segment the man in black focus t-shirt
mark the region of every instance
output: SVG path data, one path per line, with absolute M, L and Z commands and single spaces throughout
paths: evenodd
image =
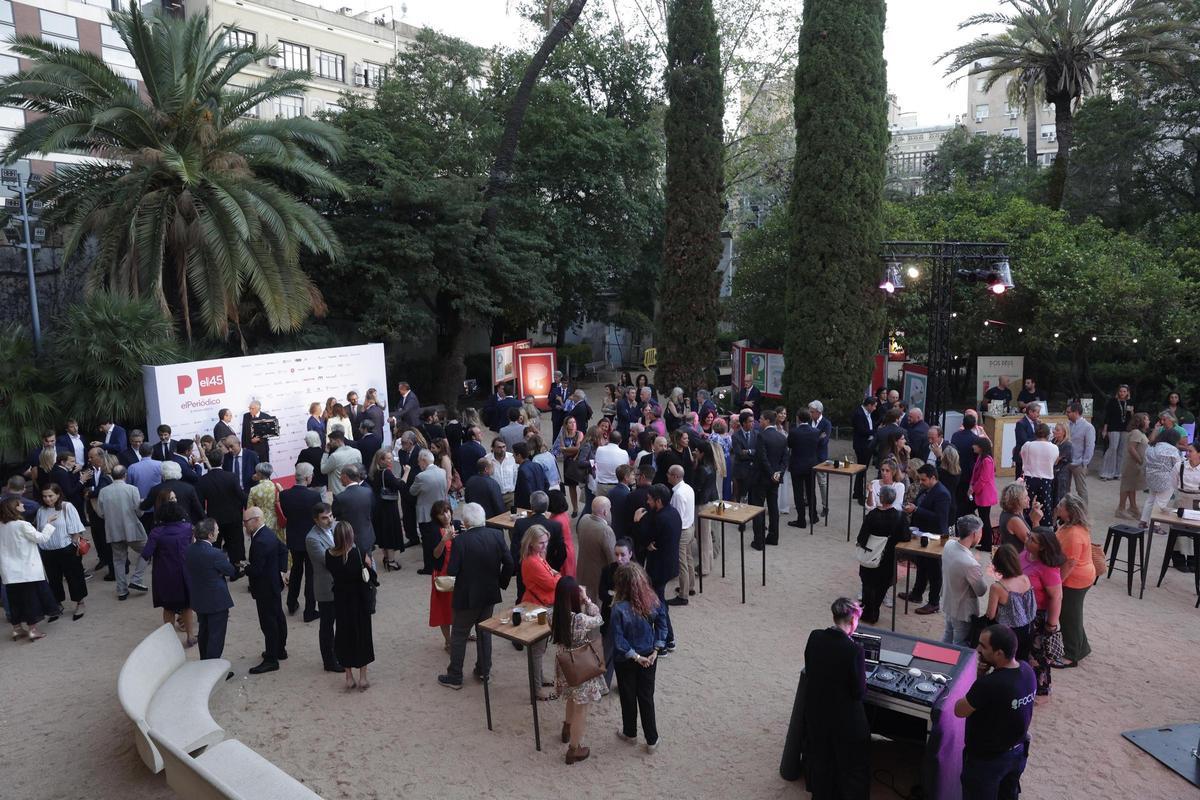
M 979 659 L 979 676 L 964 698 L 955 703 L 955 716 L 966 718 L 965 746 L 961 779 L 964 798 L 995 798 L 999 800 L 1016 800 L 1020 793 L 1020 779 L 1028 757 L 1027 732 L 1032 716 L 1037 679 L 1028 664 L 1015 660 L 1016 636 L 1007 625 L 997 624 L 990 626 L 981 633 L 977 651 Z

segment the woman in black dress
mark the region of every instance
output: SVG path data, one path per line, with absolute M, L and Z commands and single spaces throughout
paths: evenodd
M 873 567 L 860 562 L 859 571 L 862 584 L 862 621 L 867 624 L 876 624 L 879 619 L 881 606 L 894 577 L 895 549 L 897 543 L 911 539 L 911 533 L 902 511 L 894 506 L 897 491 L 893 485 L 882 485 L 879 490 L 878 506 L 865 515 L 857 541 L 858 548 L 868 548 L 872 536 L 887 539 L 882 544 L 883 550 L 877 564 Z M 875 547 L 880 544 L 876 538 Z
M 334 547 L 325 552 L 325 566 L 332 576 L 336 627 L 334 643 L 335 658 L 345 667 L 346 689 L 364 691 L 368 688 L 367 665 L 374 661 L 369 595 L 374 578 L 370 555 L 364 561 L 355 545 L 354 531 L 349 523 L 339 521 L 334 530 Z M 352 673 L 352 668 L 359 668 L 357 684 Z
M 393 472 L 393 456 L 389 450 L 381 449 L 375 455 L 370 466 L 368 482 L 374 493 L 376 500 L 373 516 L 373 525 L 376 535 L 376 543 L 384 551 L 383 563 L 385 571 L 400 570 L 401 566 L 395 559 L 395 554 L 405 549 L 400 510 L 398 502 L 403 483 Z

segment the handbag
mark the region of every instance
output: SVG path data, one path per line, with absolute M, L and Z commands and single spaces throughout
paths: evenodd
M 447 593 L 454 591 L 456 580 L 455 576 L 443 575 L 435 577 L 433 582 L 435 591 Z
M 368 613 L 373 615 L 376 611 L 377 601 L 377 588 L 379 584 L 376 571 L 365 563 L 362 568 L 362 578 L 366 588 L 366 602 Z
M 577 687 L 589 680 L 604 674 L 605 670 L 605 663 L 601 654 L 596 648 L 596 643 L 595 639 L 589 639 L 585 644 L 574 648 L 560 648 L 556 655 L 556 663 L 563 676 L 567 685 L 571 687 Z
M 566 479 L 578 484 L 586 483 L 590 474 L 590 468 L 588 464 L 576 458 L 564 462 L 564 467 L 563 472 Z
M 1050 663 L 1061 662 L 1065 656 L 1065 650 L 1061 626 L 1058 630 L 1045 633 L 1044 644 L 1046 654 Z
M 856 547 L 856 558 L 860 565 L 869 568 L 875 568 L 879 567 L 888 539 L 884 536 L 871 535 L 869 536 L 865 547 Z
M 1107 570 L 1107 566 L 1103 547 L 1092 542 L 1091 547 L 1091 558 L 1097 577 L 1104 574 Z
M 91 545 L 90 541 L 84 538 L 80 537 L 76 546 L 78 556 L 82 557 L 88 554 L 91 549 Z

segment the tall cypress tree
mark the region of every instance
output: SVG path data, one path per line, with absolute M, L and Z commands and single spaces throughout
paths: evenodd
M 724 105 L 718 34 L 711 0 L 674 0 L 669 5 L 666 83 L 669 105 L 665 118 L 666 157 L 666 210 L 663 267 L 660 282 L 656 342 L 658 357 L 656 383 L 667 393 L 676 385 L 691 391 L 705 384 L 705 372 L 715 364 L 718 321 L 719 277 L 717 271 L 721 255 L 720 228 L 723 216 L 723 150 L 722 121 Z
M 805 0 L 795 83 L 796 151 L 790 205 L 792 231 L 791 258 L 787 279 L 787 319 L 784 385 L 790 407 L 797 408 L 818 397 L 839 414 L 848 413 L 869 383 L 872 356 L 877 352 L 883 321 L 879 284 L 882 229 L 882 197 L 888 141 L 885 61 L 883 55 L 885 0 Z

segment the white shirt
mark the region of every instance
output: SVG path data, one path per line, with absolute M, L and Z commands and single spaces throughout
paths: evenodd
M 1193 466 L 1185 459 L 1182 464 L 1182 470 L 1181 483 L 1179 488 L 1187 492 L 1200 492 L 1200 465 Z
M 14 584 L 45 581 L 46 577 L 38 546 L 43 545 L 54 535 L 54 525 L 47 524 L 40 531 L 24 520 L 18 520 L 0 525 L 0 578 L 6 584 Z
M 489 452 L 486 457 L 494 466 L 493 477 L 499 484 L 502 493 L 514 492 L 518 468 L 514 457 L 507 452 L 503 461 L 497 461 L 493 452 Z
M 74 435 L 67 433 L 68 437 L 73 447 L 76 460 L 79 464 L 85 463 L 85 445 L 82 439 L 78 434 Z
M 875 479 L 871 482 L 870 489 L 870 493 L 867 504 L 868 508 L 876 508 L 880 507 L 879 494 L 880 489 L 883 485 L 880 479 Z M 902 508 L 905 494 L 905 485 L 898 481 L 894 481 L 890 486 L 896 491 L 896 497 L 892 504 L 892 508 Z
M 682 523 L 682 529 L 686 530 L 695 524 L 695 498 L 693 489 L 684 482 L 681 481 L 672 488 L 671 506 L 679 513 Z
M 868 427 L 869 430 L 873 431 L 874 425 L 871 412 L 864 406 L 859 406 L 864 412 Z
M 1033 440 L 1023 444 L 1020 453 L 1023 471 L 1026 476 L 1036 478 L 1049 480 L 1054 478 L 1053 468 L 1059 454 L 1058 446 L 1046 440 Z
M 44 529 L 48 527 L 54 531 L 48 541 L 38 543 L 41 548 L 47 550 L 56 550 L 64 548 L 71 544 L 70 535 L 83 533 L 84 529 L 78 513 L 74 506 L 69 502 L 63 500 L 61 508 L 55 509 L 44 506 L 39 507 L 36 518 L 37 525 Z M 48 518 L 57 513 L 57 519 L 51 523 Z
M 617 482 L 615 471 L 620 465 L 629 463 L 628 452 L 616 444 L 608 443 L 597 449 L 594 454 L 596 480 L 598 484 L 613 484 Z

